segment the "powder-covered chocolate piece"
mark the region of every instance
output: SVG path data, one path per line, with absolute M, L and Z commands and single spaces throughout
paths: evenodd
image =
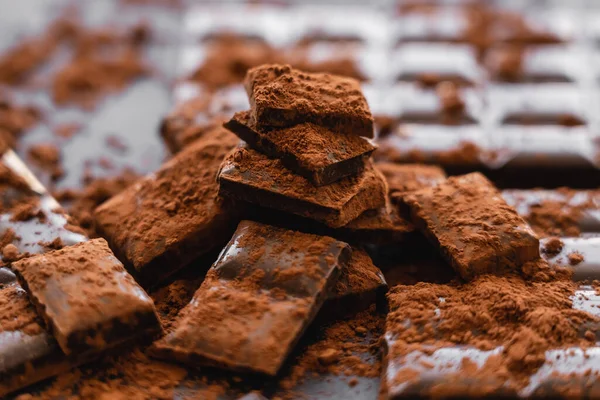
M 155 343 L 153 351 L 156 356 L 195 365 L 208 364 L 234 370 L 247 371 L 275 375 L 299 338 L 323 304 L 331 287 L 335 284 L 341 269 L 345 268 L 351 253 L 350 247 L 346 244 L 329 237 L 297 232 L 249 221 L 242 221 L 233 237 L 220 255 L 191 301 L 182 311 L 174 330 L 164 338 Z
M 303 176 L 318 186 L 327 185 L 347 176 L 353 176 L 364 170 L 365 163 L 377 147 L 366 139 L 355 135 L 334 132 L 326 128 L 310 123 L 302 123 L 288 128 L 274 129 L 264 129 L 257 126 L 249 111 L 237 112 L 224 126 L 236 134 L 251 147 L 271 157 L 280 159 L 285 166 L 298 174 Z
M 361 215 L 344 226 L 341 230 L 344 237 L 348 237 L 348 241 L 373 244 L 386 244 L 403 242 L 416 234 L 416 229 L 413 223 L 401 215 L 397 206 L 387 199 L 385 205 L 379 208 L 365 211 Z
M 224 201 L 218 197 L 217 173 L 224 156 L 239 142 L 237 137 L 230 135 L 219 141 L 209 140 L 198 140 L 171 159 L 156 172 L 139 181 L 97 208 L 95 214 L 98 229 L 109 242 L 115 252 L 144 287 L 152 286 L 200 256 L 226 243 L 238 222 L 236 208 L 228 201 Z
M 311 122 L 336 132 L 373 138 L 374 132 L 374 121 L 358 80 L 325 73 L 307 73 L 292 68 L 288 65 L 267 64 L 248 70 L 245 81 L 245 87 L 249 97 L 254 119 L 259 126 L 285 127 L 307 122 Z
M 353 246 L 351 256 L 347 264 L 346 268 L 342 269 L 341 275 L 328 297 L 322 309 L 318 320 L 325 319 L 329 321 L 334 318 L 340 318 L 351 314 L 355 314 L 366 309 L 371 305 L 383 300 L 383 296 L 387 289 L 387 284 L 382 272 L 376 267 L 368 254 L 364 249 Z
M 12 267 L 31 300 L 53 334 L 65 354 L 81 354 L 103 350 L 140 335 L 158 333 L 161 329 L 152 300 L 125 270 L 121 262 L 115 257 L 104 239 L 95 239 L 45 254 L 38 255 L 13 263 Z
M 270 158 L 244 145 L 236 149 L 225 159 L 219 174 L 220 193 L 225 196 L 233 197 L 255 204 L 288 212 L 323 222 L 333 228 L 341 227 L 357 217 L 365 211 L 383 206 L 385 202 L 386 188 L 385 182 L 369 161 L 363 172 L 356 176 L 348 177 L 326 186 L 316 187 L 310 181 L 286 168 L 280 160 Z
M 444 256 L 464 279 L 471 279 L 479 275 L 490 273 L 500 274 L 516 270 L 527 261 L 539 259 L 539 240 L 527 223 L 504 200 L 497 189 L 481 173 L 473 173 L 461 176 L 452 177 L 432 188 L 426 188 L 405 196 L 404 200 L 410 208 L 413 222 L 431 241 L 437 245 Z
M 401 164 L 390 162 L 377 162 L 376 167 L 384 176 L 388 184 L 390 197 L 395 204 L 402 199 L 404 195 L 413 191 L 423 188 L 433 186 L 445 180 L 446 176 L 445 172 L 439 166 L 420 164 Z

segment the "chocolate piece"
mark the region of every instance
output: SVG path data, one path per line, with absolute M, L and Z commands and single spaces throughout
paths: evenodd
M 226 157 L 219 173 L 220 194 L 233 197 L 263 206 L 288 212 L 323 222 L 333 228 L 341 227 L 357 217 L 366 210 L 380 207 L 385 204 L 386 185 L 384 179 L 373 167 L 371 163 L 367 163 L 365 170 L 359 175 L 345 178 L 327 186 L 316 187 L 305 178 L 285 168 L 280 160 L 270 158 L 243 145 Z
M 416 234 L 416 229 L 414 225 L 400 214 L 398 207 L 387 200 L 385 206 L 376 209 L 368 210 L 355 219 L 351 221 L 342 228 L 342 235 L 348 238 L 349 241 L 373 244 L 380 244 L 399 243 L 405 241 Z
M 452 177 L 434 187 L 420 190 L 405 197 L 405 201 L 410 208 L 413 222 L 433 243 L 440 247 L 441 252 L 463 278 L 468 280 L 482 274 L 491 273 L 499 274 L 515 270 L 526 262 L 539 258 L 539 240 L 524 220 L 504 201 L 495 187 L 481 173 L 472 173 L 467 175 Z
M 258 127 L 251 116 L 249 111 L 236 113 L 224 126 L 236 134 L 251 147 L 271 157 L 280 159 L 285 166 L 318 186 L 327 185 L 347 176 L 356 175 L 363 171 L 366 162 L 376 147 L 367 140 L 356 135 L 334 132 L 326 128 L 310 123 L 302 123 L 288 128 L 267 130 Z
M 383 295 L 387 290 L 387 283 L 381 271 L 373 263 L 370 257 L 366 251 L 357 247 L 352 247 L 352 253 L 346 267 L 342 269 L 341 275 L 324 305 L 320 313 L 319 320 L 321 317 L 328 322 L 334 319 L 346 317 L 351 314 L 355 314 L 368 308 L 373 304 L 380 305 L 384 303 Z
M 324 73 L 306 73 L 293 69 L 288 65 L 280 65 L 272 64 L 254 68 L 248 71 L 245 81 L 246 90 L 250 99 L 254 119 L 259 126 L 284 127 L 306 122 L 311 122 L 330 129 L 334 132 L 350 134 L 372 138 L 374 134 L 373 123 L 373 118 L 366 100 L 361 91 L 359 82 L 353 79 Z
M 140 335 L 160 332 L 161 330 L 152 300 L 137 284 L 112 253 L 104 239 L 94 239 L 89 241 L 13 263 L 12 267 L 26 291 L 30 294 L 32 302 L 51 330 L 58 343 L 65 354 L 80 354 L 112 347 L 133 337 Z
M 148 176 L 98 207 L 94 213 L 98 227 L 115 252 L 144 287 L 152 286 L 186 265 L 193 260 L 225 243 L 237 224 L 237 210 L 228 201 L 224 201 L 217 196 L 218 187 L 215 177 L 225 154 L 232 149 L 239 140 L 231 134 L 220 141 L 199 140 L 187 147 L 164 165 L 155 173 Z
M 296 232 L 248 221 L 242 221 L 236 232 L 211 269 L 190 303 L 182 310 L 180 319 L 173 332 L 156 343 L 153 350 L 156 356 L 192 364 L 211 364 L 234 370 L 249 371 L 273 375 L 278 372 L 283 362 L 322 305 L 330 288 L 335 284 L 341 269 L 345 268 L 351 253 L 348 245 L 332 238 Z
M 445 180 L 446 176 L 445 172 L 439 166 L 419 164 L 400 164 L 388 162 L 377 162 L 376 167 L 384 176 L 388 184 L 389 194 L 393 202 L 396 203 L 401 200 L 406 194 L 422 188 L 433 186 Z

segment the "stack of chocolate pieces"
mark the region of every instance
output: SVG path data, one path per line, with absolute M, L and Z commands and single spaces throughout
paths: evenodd
M 251 103 L 251 110 L 237 113 L 224 126 L 245 141 L 225 159 L 219 174 L 219 191 L 221 195 L 315 220 L 333 228 L 341 228 L 367 211 L 385 206 L 387 191 L 385 180 L 375 169 L 369 157 L 377 147 L 367 139 L 373 137 L 373 119 L 357 80 L 321 73 L 305 73 L 284 65 L 265 65 L 250 70 L 246 76 L 245 87 Z

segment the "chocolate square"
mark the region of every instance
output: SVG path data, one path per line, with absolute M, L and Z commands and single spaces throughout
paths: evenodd
M 224 126 L 236 134 L 253 148 L 271 157 L 280 159 L 286 167 L 309 180 L 317 186 L 327 185 L 347 176 L 353 176 L 364 170 L 365 164 L 376 146 L 364 138 L 354 135 L 334 132 L 326 128 L 310 123 L 302 123 L 288 128 L 276 129 L 266 129 L 258 127 L 254 121 L 249 111 L 237 112 Z
M 341 227 L 357 217 L 366 210 L 380 207 L 385 204 L 386 185 L 382 176 L 375 171 L 370 161 L 362 173 L 356 176 L 348 177 L 326 186 L 317 187 L 305 178 L 287 169 L 280 160 L 270 158 L 244 145 L 236 149 L 226 157 L 219 174 L 220 193 L 224 196 L 228 196 L 266 207 L 284 211 L 322 222 L 333 228 Z
M 217 172 L 224 157 L 240 140 L 231 133 L 220 140 L 197 140 L 164 164 L 157 172 L 146 177 L 98 207 L 94 213 L 99 231 L 106 237 L 114 251 L 130 270 L 143 287 L 151 287 L 200 256 L 225 244 L 239 221 L 236 207 L 218 197 Z
M 488 273 L 499 274 L 518 270 L 523 263 L 539 258 L 539 240 L 527 223 L 519 216 L 515 209 L 508 205 L 501 196 L 500 192 L 481 173 L 473 173 L 461 176 L 452 177 L 434 187 L 423 189 L 408 195 L 404 199 L 411 210 L 411 215 L 414 223 L 432 242 L 438 245 L 442 254 L 463 278 L 469 280 L 479 275 Z
M 250 100 L 254 120 L 260 127 L 287 127 L 306 122 L 311 122 L 336 132 L 373 138 L 374 132 L 374 121 L 358 80 L 325 73 L 307 73 L 292 68 L 288 65 L 267 64 L 248 70 L 244 84 Z
M 161 329 L 152 300 L 125 270 L 122 264 L 113 254 L 104 239 L 95 239 L 45 254 L 38 255 L 13 263 L 12 267 L 22 285 L 29 295 L 39 314 L 43 318 L 65 354 L 83 354 L 108 348 L 140 335 L 160 332 Z
M 287 356 L 321 307 L 351 255 L 350 247 L 346 244 L 329 237 L 297 232 L 249 221 L 242 221 L 234 235 L 208 273 L 193 299 L 182 311 L 173 331 L 154 345 L 153 352 L 157 357 L 175 360 L 193 365 L 207 364 L 240 371 L 249 371 L 271 375 L 277 374 Z

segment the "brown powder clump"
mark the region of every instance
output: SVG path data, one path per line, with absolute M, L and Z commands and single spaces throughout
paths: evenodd
M 52 87 L 52 97 L 58 105 L 75 104 L 90 109 L 94 107 L 99 99 L 105 94 L 122 89 L 135 80 L 149 73 L 149 69 L 144 62 L 140 42 L 132 39 L 131 32 L 135 31 L 136 26 L 125 32 L 115 32 L 107 30 L 87 31 L 75 26 L 74 31 L 74 54 L 70 62 L 63 67 L 53 76 Z
M 14 147 L 21 135 L 38 123 L 42 117 L 41 113 L 37 108 L 30 106 L 24 106 L 18 105 L 11 101 L 0 93 L 0 155 L 9 147 Z
M 557 237 L 552 237 L 548 239 L 548 240 L 545 244 L 544 248 L 542 250 L 544 253 L 549 255 L 554 256 L 558 255 L 562 250 L 564 246 L 564 243 Z
M 441 111 L 445 124 L 449 124 L 458 123 L 465 112 L 465 105 L 458 87 L 455 83 L 448 81 L 443 81 L 436 85 L 436 92 L 439 98 Z
M 52 181 L 55 181 L 64 175 L 64 171 L 61 165 L 61 155 L 60 150 L 55 144 L 36 144 L 29 149 L 28 153 L 28 157 L 31 162 L 41 169 L 42 169 L 49 174 Z
M 242 82 L 248 70 L 259 65 L 276 62 L 279 57 L 276 51 L 269 45 L 261 41 L 248 39 L 232 34 L 220 35 L 216 40 L 214 40 L 210 43 L 208 53 L 206 59 L 203 63 L 197 70 L 193 72 L 189 79 L 201 83 L 212 90 L 231 85 L 237 84 Z
M 568 259 L 569 263 L 571 266 L 575 266 L 579 264 L 584 261 L 584 257 L 582 254 L 575 252 L 568 254 Z

